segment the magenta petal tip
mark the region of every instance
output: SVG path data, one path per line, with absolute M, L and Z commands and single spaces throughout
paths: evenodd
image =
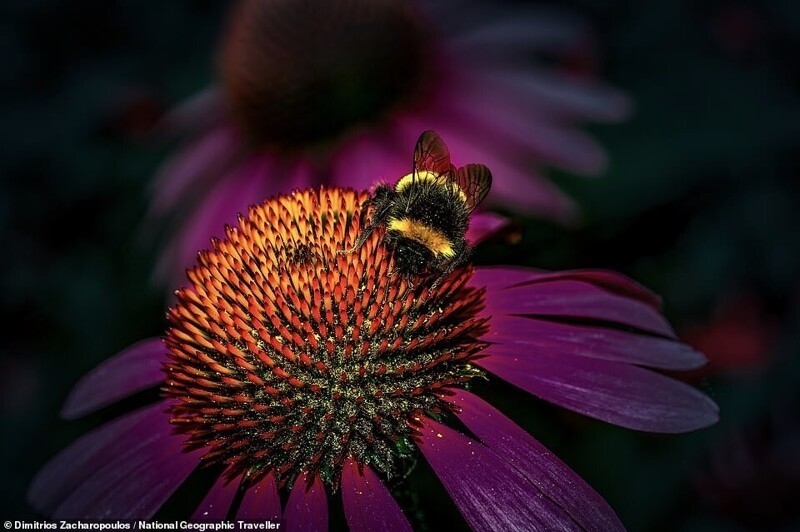
M 61 412 L 61 416 L 66 419 L 74 419 L 98 410 L 135 393 L 157 385 L 165 379 L 161 367 L 161 362 L 166 359 L 165 354 L 167 350 L 160 338 L 152 338 L 138 342 L 105 361 L 81 378 L 70 393 Z
M 411 527 L 399 506 L 390 493 L 377 476 L 367 465 L 359 464 L 351 458 L 347 458 L 342 471 L 341 487 L 344 509 L 349 528 L 353 532 L 370 532 L 375 530 L 412 531 Z

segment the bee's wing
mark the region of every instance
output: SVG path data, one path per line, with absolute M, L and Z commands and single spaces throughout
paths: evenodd
M 447 147 L 438 134 L 431 130 L 427 130 L 421 134 L 417 142 L 414 153 L 412 173 L 414 181 L 420 171 L 428 171 L 443 176 L 448 176 L 452 168 L 449 151 Z
M 457 169 L 455 173 L 455 180 L 466 196 L 468 207 L 471 213 L 485 198 L 491 188 L 492 178 L 491 172 L 485 165 L 479 164 L 468 164 Z

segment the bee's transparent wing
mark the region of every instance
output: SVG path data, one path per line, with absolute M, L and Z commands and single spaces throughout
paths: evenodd
M 412 171 L 413 179 L 416 182 L 416 178 L 420 171 L 428 171 L 442 176 L 446 176 L 450 174 L 452 168 L 449 151 L 447 147 L 438 134 L 431 130 L 427 130 L 420 135 L 415 148 Z
M 457 169 L 455 173 L 455 180 L 466 196 L 468 207 L 471 213 L 486 197 L 491 187 L 492 177 L 490 170 L 484 164 L 468 164 Z

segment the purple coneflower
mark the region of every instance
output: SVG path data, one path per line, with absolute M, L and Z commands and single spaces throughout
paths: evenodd
M 170 222 L 169 240 L 157 271 L 176 285 L 196 253 L 237 213 L 268 196 L 322 183 L 365 189 L 381 179 L 392 178 L 406 169 L 406 160 L 393 155 L 410 151 L 420 130 L 433 128 L 446 137 L 455 152 L 472 153 L 496 172 L 491 200 L 513 208 L 567 222 L 575 216 L 574 204 L 540 175 L 542 165 L 555 165 L 580 174 L 597 174 L 606 164 L 601 148 L 574 126 L 583 121 L 617 121 L 627 113 L 628 101 L 622 94 L 571 68 L 575 57 L 590 56 L 587 32 L 580 22 L 561 12 L 472 2 L 383 0 L 241 0 L 233 9 L 218 52 L 220 82 L 174 112 L 167 121 L 169 129 L 184 132 L 185 146 L 163 166 L 153 185 L 152 219 Z
M 300 191 L 256 205 L 205 252 L 189 272 L 190 285 L 178 291 L 165 340 L 146 340 L 110 359 L 79 381 L 62 412 L 67 419 L 86 414 L 145 388 L 161 386 L 162 400 L 111 422 L 80 438 L 48 463 L 34 481 L 28 497 L 37 510 L 56 518 L 150 518 L 200 464 L 217 469 L 219 476 L 193 515 L 195 520 L 282 519 L 287 530 L 326 529 L 328 522 L 328 495 L 339 492 L 351 530 L 408 530 L 411 526 L 384 481 L 403 477 L 417 453 L 425 457 L 471 527 L 477 530 L 573 529 L 607 531 L 623 527 L 608 504 L 561 461 L 517 425 L 467 388 L 474 378 L 502 379 L 552 403 L 607 422 L 639 430 L 670 433 L 695 430 L 717 421 L 717 407 L 705 394 L 650 369 L 682 370 L 703 365 L 704 357 L 676 339 L 653 294 L 620 274 L 590 270 L 546 273 L 515 267 L 459 267 L 439 283 L 415 282 L 413 288 L 402 275 L 393 274 L 394 258 L 381 241 L 384 229 L 376 230 L 360 249 L 345 255 L 361 231 L 361 209 L 369 194 L 335 187 Z

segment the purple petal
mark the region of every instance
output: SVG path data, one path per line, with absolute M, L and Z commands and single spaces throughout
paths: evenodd
M 509 219 L 497 214 L 489 212 L 481 212 L 473 215 L 470 220 L 469 227 L 466 236 L 467 240 L 474 245 L 478 244 L 491 236 L 509 226 Z
M 508 163 L 497 160 L 492 160 L 484 156 L 476 156 L 477 159 L 485 163 L 493 173 L 494 178 L 492 188 L 489 197 L 489 205 L 498 204 L 521 213 L 545 217 L 565 225 L 572 225 L 580 220 L 580 211 L 574 200 L 546 179 L 536 170 L 531 168 L 529 164 L 521 163 Z
M 587 34 L 585 24 L 571 15 L 548 7 L 509 10 L 492 12 L 491 8 L 501 8 L 488 4 L 438 1 L 422 5 L 433 20 L 446 19 L 448 24 L 442 29 L 453 35 L 447 35 L 444 43 L 447 62 L 461 66 L 461 72 L 471 75 L 487 94 L 499 93 L 522 106 L 545 110 L 562 119 L 572 122 L 583 119 L 614 121 L 622 119 L 630 113 L 631 103 L 625 95 L 594 80 L 559 74 L 554 68 L 545 72 L 530 68 L 530 49 L 555 51 L 560 56 L 567 49 L 573 49 L 578 40 L 586 40 Z M 509 60 L 521 57 L 528 59 L 514 75 L 501 76 L 490 68 L 508 64 Z M 451 16 L 457 9 L 458 17 Z
M 380 182 L 394 183 L 401 177 L 409 173 L 412 168 L 411 156 L 405 156 L 412 153 L 416 137 L 412 139 L 410 135 L 399 129 L 396 137 L 389 137 L 385 132 L 377 131 L 367 134 L 361 134 L 342 145 L 331 164 L 330 172 L 332 181 L 338 185 L 352 187 L 359 189 L 368 189 Z M 414 133 L 418 136 L 422 130 Z
M 422 452 L 473 530 L 580 530 L 578 524 L 561 508 L 550 500 L 516 468 L 491 449 L 431 419 L 421 417 L 418 444 Z
M 233 500 L 237 492 L 240 482 L 237 480 L 227 480 L 224 476 L 220 476 L 216 481 L 209 492 L 195 511 L 191 519 L 196 522 L 207 521 L 221 521 L 226 519 Z
M 481 283 L 490 286 L 502 286 L 510 288 L 522 283 L 530 284 L 539 283 L 547 283 L 558 280 L 571 280 L 589 283 L 619 296 L 637 300 L 659 310 L 661 306 L 661 299 L 651 291 L 627 277 L 616 272 L 605 270 L 569 270 L 558 272 L 545 272 L 526 268 L 501 266 L 503 267 L 483 267 L 476 270 L 475 280 L 473 284 L 480 286 Z
M 474 362 L 497 376 L 543 399 L 591 417 L 636 430 L 669 433 L 687 432 L 708 426 L 718 421 L 718 408 L 712 400 L 689 385 L 632 365 L 559 353 L 555 354 L 544 351 L 533 354 L 526 352 L 526 346 L 520 345 L 516 356 L 511 352 L 499 351 Z
M 535 110 L 544 110 L 563 119 L 576 119 L 614 122 L 622 120 L 630 114 L 632 107 L 631 101 L 625 94 L 602 83 L 591 79 L 583 80 L 534 69 L 526 68 L 512 70 L 486 66 L 463 73 L 471 78 L 469 82 L 481 87 L 488 94 L 501 95 L 523 106 L 527 106 Z
M 207 192 L 204 199 L 182 225 L 168 246 L 157 267 L 157 276 L 168 281 L 170 286 L 179 286 L 184 284 L 184 269 L 194 264 L 198 250 L 210 248 L 210 242 L 213 237 L 223 237 L 225 224 L 236 225 L 237 214 L 245 212 L 250 205 L 263 199 L 263 190 L 270 178 L 270 171 L 274 169 L 274 162 L 269 156 L 253 156 L 222 177 L 213 189 Z
M 282 513 L 280 500 L 274 475 L 270 472 L 254 486 L 250 487 L 246 492 L 236 515 L 237 519 L 248 521 L 260 521 L 269 520 L 275 523 L 280 521 Z
M 270 166 L 269 161 L 261 158 L 252 158 L 227 175 L 223 176 L 218 186 L 209 192 L 205 200 L 197 209 L 185 226 L 186 230 L 182 232 L 181 239 L 179 244 L 182 250 L 181 255 L 184 259 L 183 265 L 189 265 L 193 263 L 198 250 L 208 248 L 211 237 L 223 237 L 224 225 L 235 225 L 237 214 L 245 212 L 250 205 L 260 200 L 260 182 L 267 180 Z
M 341 480 L 342 498 L 344 510 L 349 527 L 352 532 L 370 532 L 378 530 L 403 531 L 412 531 L 411 527 L 397 503 L 375 474 L 368 466 L 363 464 L 359 465 L 352 458 L 348 458 L 343 467 Z
M 210 86 L 181 102 L 164 117 L 158 128 L 168 136 L 183 136 L 194 135 L 205 130 L 223 121 L 224 115 L 224 105 L 220 87 Z
M 537 278 L 542 272 L 537 270 L 525 267 L 507 266 L 481 266 L 475 268 L 470 284 L 478 288 L 485 287 L 489 290 L 499 290 Z
M 218 127 L 197 140 L 193 141 L 183 150 L 166 162 L 161 168 L 152 185 L 153 191 L 152 212 L 157 216 L 168 212 L 189 195 L 195 186 L 211 177 L 217 177 L 242 156 L 243 148 L 241 139 L 231 127 Z
M 595 326 L 576 325 L 516 316 L 499 316 L 495 314 L 492 319 L 490 329 L 481 339 L 492 343 L 484 353 L 513 356 L 536 357 L 542 352 L 553 356 L 569 355 L 634 364 L 664 369 L 679 370 L 697 369 L 706 363 L 704 356 L 686 344 L 668 339 Z M 491 307 L 486 312 L 492 314 Z
M 527 53 L 533 49 L 559 50 L 577 44 L 581 38 L 586 38 L 586 29 L 580 20 L 565 13 L 550 9 L 516 10 L 496 18 L 490 17 L 480 25 L 446 39 L 445 45 L 459 55 L 469 58 L 475 55 L 493 57 L 523 52 Z
M 623 525 L 606 501 L 568 467 L 531 436 L 500 412 L 478 397 L 463 390 L 454 390 L 454 395 L 444 398 L 460 408 L 456 416 L 487 446 L 514 466 L 550 500 L 569 514 L 582 529 L 589 531 L 601 531 L 624 530 Z
M 141 459 L 123 464 L 109 464 L 95 475 L 56 510 L 53 518 L 80 519 L 148 519 L 154 515 L 199 464 L 204 450 L 196 451 L 190 454 L 183 453 L 182 442 L 173 435 L 161 442 L 151 441 L 149 447 L 143 450 Z
M 300 474 L 294 484 L 289 497 L 284 518 L 286 529 L 290 531 L 318 531 L 323 532 L 328 530 L 328 507 L 325 489 L 319 477 L 315 475 L 309 486 L 307 473 Z
M 588 283 L 569 280 L 556 280 L 549 282 L 532 283 L 505 290 L 487 292 L 487 307 L 490 314 L 496 311 L 507 314 L 518 314 L 548 316 L 559 316 L 612 322 L 675 338 L 675 332 L 669 323 L 659 312 L 648 305 L 637 300 L 619 296 Z
M 565 279 L 589 283 L 621 296 L 638 300 L 660 310 L 662 302 L 660 297 L 640 284 L 626 276 L 616 272 L 607 270 L 586 270 L 571 270 L 542 274 L 529 283 L 541 283 Z
M 96 471 L 116 457 L 120 449 L 127 449 L 129 441 L 135 441 L 151 427 L 159 425 L 163 420 L 164 403 L 154 405 L 118 418 L 82 436 L 50 460 L 37 474 L 28 490 L 28 499 L 33 507 L 39 512 L 50 515 L 67 496 Z
M 476 85 L 467 78 L 460 86 L 460 90 L 449 97 L 445 104 L 447 112 L 474 123 L 476 128 L 500 145 L 515 148 L 526 154 L 525 160 L 543 160 L 567 170 L 594 176 L 604 170 L 607 165 L 607 159 L 603 150 L 592 138 L 580 131 L 572 128 L 569 122 L 562 120 L 555 120 L 545 113 L 529 110 L 501 93 L 486 92 L 484 85 Z
M 61 412 L 62 418 L 73 419 L 88 414 L 135 393 L 160 384 L 165 379 L 160 364 L 165 358 L 166 349 L 160 338 L 154 338 L 141 341 L 129 347 L 102 363 L 83 377 L 71 391 Z
M 101 466 L 89 472 L 58 506 L 53 513 L 53 518 L 76 519 L 149 519 L 186 479 L 199 463 L 204 450 L 183 453 L 183 437 L 173 434 L 168 414 L 162 411 L 165 403 L 159 403 L 155 412 L 150 409 L 151 415 L 134 430 L 122 435 L 103 450 L 101 456 L 97 456 L 98 462 L 104 462 Z

